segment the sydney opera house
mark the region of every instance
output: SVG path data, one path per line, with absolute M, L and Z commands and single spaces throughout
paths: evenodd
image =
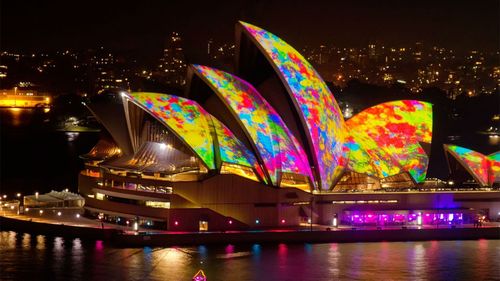
M 233 74 L 204 65 L 190 65 L 187 74 L 187 86 L 183 96 L 147 92 L 104 94 L 95 97 L 86 105 L 103 126 L 101 139 L 90 152 L 82 156 L 86 168 L 79 174 L 79 191 L 86 199 L 85 208 L 88 215 L 123 225 L 137 222 L 141 227 L 177 231 L 253 229 L 314 224 L 329 225 L 344 224 L 400 224 L 461 223 L 481 213 L 495 220 L 500 214 L 500 194 L 496 192 L 464 192 L 414 191 L 425 183 L 432 138 L 432 104 L 415 100 L 392 101 L 371 107 L 347 120 L 343 116 L 332 93 L 310 63 L 292 47 L 275 35 L 251 24 L 239 22 L 236 27 L 237 52 Z M 446 149 L 452 167 L 460 168 L 481 186 L 490 187 L 499 182 L 499 153 L 487 157 L 449 144 Z

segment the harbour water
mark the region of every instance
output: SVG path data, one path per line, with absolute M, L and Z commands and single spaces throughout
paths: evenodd
M 99 241 L 90 241 L 2 231 L 0 225 L 0 280 L 189 280 L 200 268 L 205 271 L 209 280 L 419 280 L 500 280 L 500 240 L 357 243 L 335 244 L 265 244 L 154 248 L 116 248 Z M 0 193 L 14 194 L 18 192 L 25 194 L 68 188 L 77 192 L 77 174 L 83 165 L 77 156 L 88 152 L 97 141 L 98 133 L 69 134 L 54 131 L 47 123 L 45 113 L 26 110 L 0 109 L 1 156 Z
M 203 269 L 210 280 L 388 280 L 500 280 L 500 240 L 453 241 L 401 242 L 326 244 L 265 244 L 183 247 L 157 248 L 115 248 L 100 241 L 89 241 L 3 231 L 0 234 L 0 280 L 189 280 L 199 269 Z

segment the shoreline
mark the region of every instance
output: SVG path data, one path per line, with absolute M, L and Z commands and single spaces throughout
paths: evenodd
M 204 244 L 238 244 L 261 243 L 347 243 L 370 242 L 396 242 L 442 240 L 467 240 L 490 239 L 500 239 L 500 227 L 465 228 L 407 229 L 348 229 L 327 231 L 323 230 L 316 230 L 312 231 L 302 230 L 243 231 L 219 232 L 187 232 L 155 233 L 143 232 L 130 234 L 114 228 L 99 228 L 35 222 L 0 216 L 0 230 L 8 230 L 27 233 L 105 241 L 116 247 L 139 247 L 152 246 L 156 247 L 169 246 L 194 246 Z

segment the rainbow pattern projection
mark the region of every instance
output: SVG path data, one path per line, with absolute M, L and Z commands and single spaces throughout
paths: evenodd
M 432 137 L 432 104 L 413 100 L 403 100 L 384 103 L 367 109 L 345 122 L 349 132 L 346 142 L 349 158 L 349 168 L 356 172 L 376 176 L 380 178 L 394 175 L 408 171 L 416 182 L 421 182 L 425 179 L 428 162 L 428 157 L 419 142 L 431 143 Z
M 217 141 L 219 149 L 220 157 L 221 161 L 223 162 L 245 166 L 255 169 L 261 178 L 264 178 L 263 173 L 253 153 L 244 146 L 225 125 L 218 120 L 214 116 L 210 116 L 213 123 L 214 131 L 217 137 Z
M 132 101 L 150 113 L 163 124 L 169 128 L 194 151 L 209 169 L 215 169 L 213 139 L 210 129 L 211 124 L 210 115 L 198 104 L 191 100 L 171 95 L 152 93 L 138 92 L 140 93 L 131 93 L 127 95 Z
M 249 136 L 256 148 L 270 177 L 272 185 L 278 185 L 278 177 L 280 172 L 287 172 L 306 175 L 311 178 L 311 171 L 305 153 L 300 145 L 290 132 L 281 118 L 274 109 L 257 91 L 254 87 L 245 81 L 229 73 L 205 66 L 197 65 L 193 65 L 195 71 L 203 80 L 207 82 L 214 91 L 237 117 L 241 123 L 243 128 Z
M 492 184 L 498 182 L 500 182 L 500 151 L 497 152 L 489 155 L 487 157 L 489 161 L 490 166 L 489 173 L 489 183 Z
M 332 94 L 320 76 L 307 60 L 291 46 L 277 36 L 251 24 L 239 22 L 257 43 L 268 59 L 274 66 L 285 85 L 307 127 L 308 137 L 312 145 L 313 156 L 317 162 L 315 165 L 318 169 L 322 189 L 329 189 L 335 181 L 346 162 L 343 150 L 345 135 L 345 126 L 342 114 Z
M 488 178 L 489 162 L 487 157 L 480 153 L 466 148 L 454 145 L 445 145 L 445 149 L 454 157 L 468 170 L 472 173 L 474 177 L 480 184 L 484 186 L 488 185 Z

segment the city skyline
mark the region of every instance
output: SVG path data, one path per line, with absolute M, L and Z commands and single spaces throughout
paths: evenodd
M 331 44 L 342 47 L 347 46 L 360 47 L 376 41 L 397 46 L 420 41 L 426 44 L 453 48 L 459 51 L 475 50 L 484 51 L 497 51 L 499 47 L 498 2 L 494 1 L 442 1 L 428 5 L 422 2 L 398 3 L 394 0 L 371 3 L 360 1 L 345 3 L 323 3 L 319 1 L 313 5 L 299 1 L 284 2 L 276 1 L 227 1 L 215 3 L 197 3 L 195 8 L 184 2 L 154 3 L 139 7 L 126 3 L 110 2 L 87 5 L 75 9 L 61 2 L 40 3 L 2 2 L 2 24 L 1 41 L 3 50 L 31 51 L 35 50 L 82 49 L 100 46 L 120 50 L 137 49 L 146 57 L 156 48 L 161 48 L 165 39 L 171 31 L 178 31 L 184 39 L 186 55 L 194 60 L 203 53 L 206 41 L 212 38 L 218 41 L 232 42 L 234 25 L 239 19 L 264 26 L 286 35 L 286 40 L 297 46 Z

